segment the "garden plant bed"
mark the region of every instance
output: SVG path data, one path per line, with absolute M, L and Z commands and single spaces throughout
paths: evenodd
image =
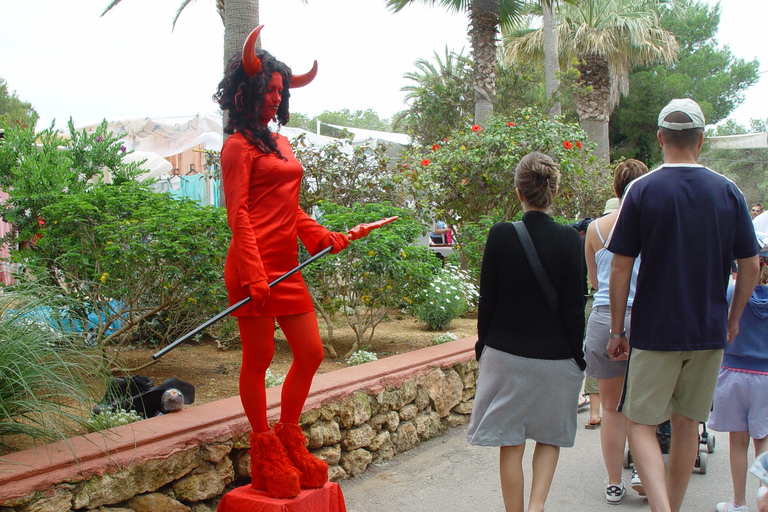
M 219 348 L 215 340 L 209 340 L 202 343 L 191 341 L 167 353 L 154 364 L 137 372 L 159 384 L 167 378 L 176 377 L 195 386 L 196 397 L 194 406 L 239 395 L 238 384 L 241 356 L 240 343 L 233 343 L 231 347 L 225 350 Z M 393 316 L 388 320 L 384 320 L 376 328 L 373 339 L 366 350 L 375 353 L 379 359 L 430 346 L 434 338 L 444 332 L 426 332 L 424 324 L 409 315 Z M 351 347 L 355 337 L 350 327 L 342 323 L 343 319 L 335 325 L 333 346 L 340 357 L 334 358 L 326 355 L 318 373 L 325 373 L 348 366 L 343 356 Z M 281 330 L 275 332 L 275 355 L 270 368 L 273 374 L 283 376 L 287 373 L 292 361 L 291 351 Z M 127 368 L 137 368 L 152 360 L 152 355 L 159 347 L 137 347 L 121 352 L 122 364 Z M 453 320 L 448 331 L 460 338 L 476 335 L 476 319 L 469 315 Z M 327 334 L 321 324 L 321 336 Z

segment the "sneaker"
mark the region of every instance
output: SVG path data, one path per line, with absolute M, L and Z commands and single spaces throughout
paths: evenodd
M 626 492 L 626 487 L 625 482 L 623 479 L 619 485 L 609 484 L 606 485 L 605 492 L 606 502 L 615 505 L 620 504 L 622 499 Z
M 636 468 L 633 468 L 632 475 L 630 481 L 630 486 L 641 496 L 645 496 L 646 494 L 644 487 L 641 481 L 638 473 Z
M 746 505 L 742 506 L 738 506 L 734 504 L 733 500 L 726 502 L 721 502 L 717 503 L 716 508 L 717 512 L 748 512 L 748 509 Z
M 762 485 L 760 486 L 759 486 L 756 493 L 757 501 L 760 501 L 768 492 L 768 488 Z

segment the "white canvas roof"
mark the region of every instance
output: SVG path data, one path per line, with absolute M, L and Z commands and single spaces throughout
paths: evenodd
M 711 144 L 711 149 L 743 149 L 768 148 L 768 132 L 762 132 L 756 133 L 736 135 L 708 137 L 705 140 Z

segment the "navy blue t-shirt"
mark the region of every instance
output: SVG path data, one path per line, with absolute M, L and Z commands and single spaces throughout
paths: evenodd
M 758 254 L 755 232 L 743 194 L 733 182 L 705 167 L 694 164 L 665 164 L 632 182 L 626 191 L 608 248 L 613 253 L 636 258 L 642 252 L 631 319 L 631 346 L 644 350 L 673 351 L 720 349 L 726 346 L 728 306 L 726 292 L 732 258 L 747 258 Z

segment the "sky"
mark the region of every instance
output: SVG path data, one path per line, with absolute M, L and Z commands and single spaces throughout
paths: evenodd
M 64 129 L 70 116 L 77 128 L 98 122 L 134 118 L 217 114 L 218 108 L 211 98 L 222 75 L 223 27 L 212 0 L 195 0 L 182 13 L 172 32 L 172 20 L 181 0 L 124 0 L 105 16 L 99 17 L 110 0 L 0 0 L 0 75 L 21 100 L 30 102 L 39 114 L 38 130 L 53 123 Z M 383 0 L 310 0 L 306 6 L 299 0 L 260 0 L 260 22 L 266 26 L 261 34 L 263 47 L 298 73 L 306 72 L 317 59 L 320 73 L 311 85 L 291 92 L 291 111 L 313 116 L 327 110 L 373 110 L 386 119 L 405 108 L 401 87 L 408 84 L 402 74 L 414 70 L 413 63 L 419 59 L 432 59 L 435 52 L 444 56 L 444 49 L 469 52 L 466 16 L 419 4 L 409 6 L 399 13 L 391 13 Z M 730 47 L 735 56 L 748 60 L 759 58 L 762 70 L 768 71 L 768 46 L 760 42 L 768 12 L 768 3 L 761 0 L 721 0 L 722 14 L 718 42 Z M 768 119 L 768 73 L 746 93 L 746 102 L 730 116 L 745 125 L 752 117 Z

